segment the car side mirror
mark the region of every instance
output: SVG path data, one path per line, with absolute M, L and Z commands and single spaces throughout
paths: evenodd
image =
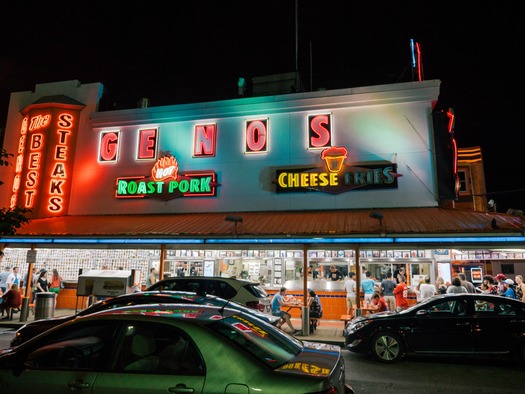
M 418 310 L 416 314 L 416 316 L 428 316 L 429 314 L 428 310 L 424 309 L 420 310 Z

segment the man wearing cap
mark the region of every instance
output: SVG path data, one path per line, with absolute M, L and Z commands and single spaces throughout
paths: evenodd
M 0 273 L 0 288 L 1 292 L 0 293 L 5 293 L 7 290 L 7 280 L 11 272 L 10 267 L 8 266 L 6 266 L 4 271 Z
M 516 294 L 514 288 L 514 281 L 511 279 L 506 279 L 504 282 L 506 289 L 504 295 L 505 297 L 510 298 L 516 299 Z
M 505 275 L 501 273 L 500 273 L 496 275 L 495 279 L 497 282 L 497 294 L 502 296 L 504 295 L 506 290 L 505 283 L 504 283 L 506 279 Z

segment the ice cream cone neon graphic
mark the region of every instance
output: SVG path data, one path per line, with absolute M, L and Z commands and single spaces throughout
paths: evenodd
M 323 150 L 321 155 L 321 159 L 325 160 L 327 168 L 329 172 L 336 173 L 340 171 L 344 163 L 344 161 L 347 157 L 347 149 L 343 147 L 331 147 Z

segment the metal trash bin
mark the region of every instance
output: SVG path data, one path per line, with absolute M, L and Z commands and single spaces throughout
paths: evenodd
M 56 294 L 52 292 L 39 292 L 35 294 L 36 298 L 35 305 L 35 320 L 43 319 L 48 318 L 54 317 L 55 305 L 55 298 Z

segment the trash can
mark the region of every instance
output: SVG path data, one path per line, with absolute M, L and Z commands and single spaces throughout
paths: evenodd
M 55 303 L 55 298 L 56 294 L 52 292 L 36 292 L 35 311 L 35 320 L 54 317 Z

